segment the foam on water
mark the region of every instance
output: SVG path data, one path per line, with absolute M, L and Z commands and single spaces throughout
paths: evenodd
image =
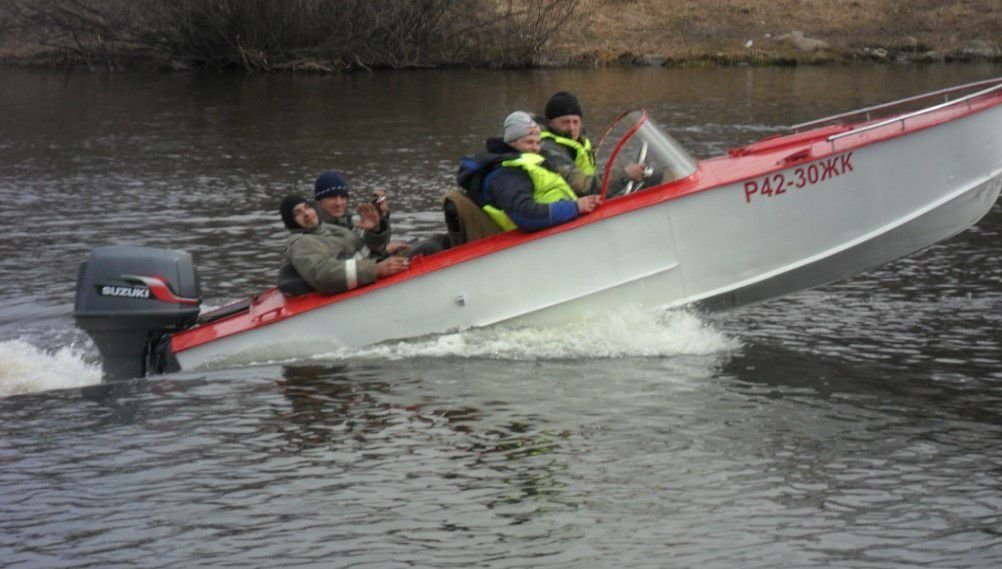
M 54 351 L 41 350 L 28 342 L 20 339 L 0 342 L 0 397 L 47 390 L 80 387 L 100 383 L 102 373 L 99 365 L 87 363 L 84 358 L 84 352 L 74 346 L 64 347 Z
M 735 350 L 741 346 L 740 342 L 723 334 L 693 313 L 678 310 L 658 311 L 628 306 L 614 312 L 592 316 L 571 323 L 549 327 L 515 327 L 503 325 L 422 339 L 377 345 L 340 355 L 398 359 L 412 357 L 457 357 L 523 360 L 629 357 L 665 357 L 687 355 L 706 355 Z M 336 354 L 326 354 L 317 358 L 330 358 Z
M 738 349 L 741 344 L 692 313 L 680 310 L 656 311 L 627 306 L 610 313 L 585 317 L 571 323 L 546 327 L 528 326 L 498 326 L 377 345 L 355 350 L 339 350 L 314 356 L 314 360 L 343 360 L 352 358 L 385 359 L 464 357 L 525 361 L 560 359 L 635 357 L 662 357 L 717 354 Z M 85 350 L 73 345 L 52 350 L 42 349 L 23 339 L 0 341 L 0 397 L 48 390 L 80 387 L 101 383 L 100 364 L 88 363 Z

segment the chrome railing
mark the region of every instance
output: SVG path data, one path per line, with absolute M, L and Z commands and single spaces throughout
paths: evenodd
M 916 116 L 952 105 L 960 103 L 996 90 L 1002 89 L 1002 77 L 995 78 L 952 87 L 873 106 L 847 112 L 790 126 L 789 129 L 796 132 L 808 127 L 814 127 L 849 117 L 865 115 L 867 121 L 872 120 L 872 113 L 923 100 L 944 96 L 945 102 L 935 106 L 926 108 L 906 115 L 897 116 L 882 123 L 871 125 L 864 128 L 867 130 Z M 986 85 L 993 85 L 992 87 L 955 99 L 950 99 L 951 94 L 980 87 Z M 864 129 L 857 129 L 829 137 L 829 140 L 850 134 L 860 132 Z
M 969 101 L 980 96 L 996 91 L 1002 91 L 1002 83 L 992 87 L 949 101 L 906 114 L 900 115 L 881 121 L 848 131 L 828 136 L 826 142 L 833 142 L 837 139 L 852 135 L 858 134 L 893 124 L 900 121 L 903 128 L 905 120 L 936 111 L 937 110 Z

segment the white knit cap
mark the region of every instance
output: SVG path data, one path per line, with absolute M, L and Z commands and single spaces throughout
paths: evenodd
M 538 132 L 539 128 L 537 124 L 527 112 L 521 111 L 516 111 L 507 116 L 504 122 L 504 142 L 509 143 L 517 140 L 534 132 Z

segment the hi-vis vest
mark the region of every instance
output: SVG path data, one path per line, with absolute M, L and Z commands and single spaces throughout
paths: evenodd
M 541 204 L 547 204 L 563 200 L 577 200 L 577 196 L 560 175 L 541 166 L 544 158 L 538 154 L 530 153 L 523 153 L 518 158 L 504 161 L 499 166 L 504 167 L 518 167 L 527 173 L 533 183 L 533 200 Z M 518 227 L 503 210 L 490 205 L 486 205 L 482 208 L 494 222 L 505 231 L 510 231 Z
M 595 158 L 590 139 L 584 137 L 584 144 L 573 139 L 557 135 L 549 131 L 543 131 L 540 135 L 540 139 L 551 139 L 561 145 L 569 147 L 575 151 L 575 166 L 587 176 L 593 176 L 596 169 Z

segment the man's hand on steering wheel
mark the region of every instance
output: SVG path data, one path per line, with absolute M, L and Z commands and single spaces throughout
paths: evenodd
M 645 164 L 631 164 L 624 167 L 624 174 L 630 179 L 636 182 L 640 182 L 644 180 L 646 169 Z

